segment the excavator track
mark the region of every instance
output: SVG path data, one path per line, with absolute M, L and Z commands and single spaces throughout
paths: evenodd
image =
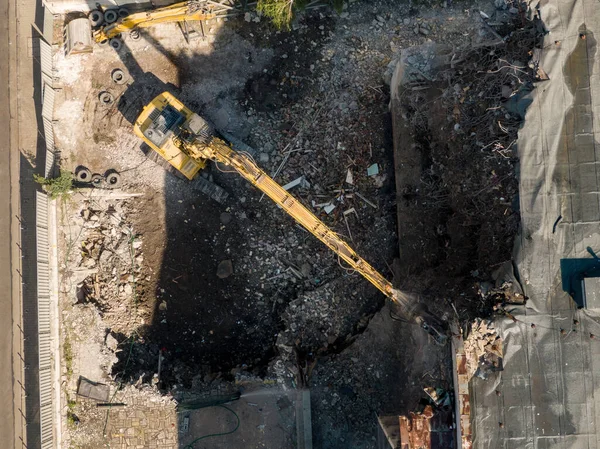
M 148 159 L 161 166 L 169 173 L 182 180 L 188 181 L 193 189 L 201 192 L 221 204 L 225 204 L 229 194 L 226 190 L 212 182 L 202 176 L 197 176 L 194 180 L 190 181 L 182 174 L 164 159 L 161 155 L 144 143 L 142 143 L 141 148 Z

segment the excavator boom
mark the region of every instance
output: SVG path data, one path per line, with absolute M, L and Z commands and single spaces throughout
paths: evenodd
M 216 135 L 212 125 L 190 110 L 171 94 L 166 91 L 153 100 L 141 113 L 134 126 L 135 133 L 179 170 L 186 175 L 186 167 L 196 164 L 204 166 L 206 159 L 229 166 L 244 178 L 267 195 L 296 221 L 327 246 L 354 270 L 359 273 L 399 306 L 404 312 L 407 318 L 418 323 L 442 344 L 446 338 L 434 323 L 436 320 L 423 311 L 416 313 L 418 302 L 399 291 L 393 288 L 392 284 L 355 251 L 336 233 L 326 225 L 307 208 L 261 169 L 249 154 L 235 151 Z M 191 180 L 198 170 L 194 165 L 193 176 L 187 175 Z
M 221 139 L 214 137 L 210 143 L 198 150 L 207 158 L 232 167 L 244 178 L 262 191 L 294 219 L 333 251 L 356 271 L 368 280 L 388 297 L 392 297 L 393 293 L 392 285 L 385 278 L 360 256 L 340 237 L 320 220 L 315 215 L 257 166 L 251 158 L 235 151 Z
M 99 43 L 115 37 L 122 33 L 131 31 L 138 28 L 149 27 L 160 23 L 194 21 L 202 21 L 216 18 L 224 9 L 218 10 L 215 3 L 200 1 L 189 1 L 179 3 L 149 11 L 134 13 L 119 19 L 115 22 L 104 26 L 94 33 L 94 40 Z

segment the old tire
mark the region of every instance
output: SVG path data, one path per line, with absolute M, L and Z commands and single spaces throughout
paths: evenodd
M 109 9 L 104 12 L 104 19 L 106 23 L 110 24 L 116 22 L 119 16 L 118 11 L 113 9 Z
M 112 188 L 110 189 L 118 188 L 121 184 L 121 175 L 117 172 L 113 170 L 109 170 L 105 175 L 106 188 Z
M 117 84 L 124 84 L 127 80 L 127 78 L 123 70 L 117 68 L 112 71 L 111 76 L 112 81 Z
M 116 38 L 111 38 L 109 42 L 109 44 L 115 51 L 119 51 L 122 47 L 122 42 L 120 39 Z
M 88 18 L 92 27 L 97 27 L 103 24 L 104 22 L 104 15 L 101 11 L 97 10 L 94 10 L 89 13 Z
M 139 40 L 141 36 L 139 30 L 131 30 L 129 34 L 130 38 L 135 41 Z
M 84 167 L 82 167 L 76 171 L 76 179 L 78 182 L 89 183 L 91 180 L 92 175 L 90 170 Z
M 104 183 L 104 178 L 102 175 L 98 174 L 93 174 L 91 178 L 91 182 L 94 187 L 102 187 Z
M 118 17 L 121 18 L 127 17 L 129 15 L 129 11 L 127 8 L 123 7 L 121 8 L 119 8 L 117 12 L 118 12 Z
M 99 94 L 99 100 L 101 104 L 105 106 L 109 106 L 113 104 L 114 100 L 113 96 L 110 92 L 104 91 Z

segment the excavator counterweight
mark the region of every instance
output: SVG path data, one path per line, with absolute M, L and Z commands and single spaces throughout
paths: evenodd
M 166 160 L 189 179 L 193 179 L 209 160 L 229 166 L 270 198 L 296 221 L 327 246 L 354 270 L 359 273 L 399 306 L 404 313 L 406 319 L 417 323 L 431 334 L 438 343 L 444 343 L 446 338 L 439 326 L 439 322 L 425 311 L 423 307 L 417 307 L 417 300 L 393 288 L 392 284 L 355 251 L 336 233 L 260 168 L 249 154 L 235 151 L 224 141 L 217 136 L 214 128 L 210 123 L 190 110 L 169 92 L 163 92 L 145 107 L 134 125 L 134 132 Z

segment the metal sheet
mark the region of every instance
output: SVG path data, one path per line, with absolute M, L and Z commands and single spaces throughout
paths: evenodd
M 600 34 L 600 17 L 597 0 L 549 0 L 539 3 L 539 14 L 548 30 L 539 54 L 540 65 L 550 78 L 532 91 L 532 101 L 519 134 L 521 232 L 513 258 L 528 301 L 526 306 L 515 306 L 511 312 L 517 321 L 505 317 L 494 322 L 504 338 L 504 371 L 485 381 L 476 378 L 471 381 L 474 449 L 512 448 L 549 449 L 600 448 L 600 345 L 600 329 L 597 312 L 578 308 L 570 294 L 574 290 L 567 285 L 566 269 L 574 260 L 597 264 L 590 252 L 600 252 L 600 203 L 598 198 L 600 165 L 600 61 L 596 40 Z
M 44 193 L 40 192 L 36 192 L 36 222 L 37 226 L 47 226 L 48 208 L 48 201 L 47 197 Z
M 586 278 L 582 280 L 583 288 L 584 306 L 589 309 L 600 309 L 600 278 L 597 277 L 593 278 Z
M 53 68 L 52 47 L 45 41 L 41 39 L 38 39 L 39 43 L 40 51 L 40 63 L 42 72 L 48 76 L 52 79 L 54 75 L 53 72 Z
M 94 399 L 101 402 L 106 402 L 109 400 L 110 392 L 110 387 L 107 385 L 91 381 L 81 376 L 80 375 L 78 386 L 77 395 L 89 398 Z
M 48 43 L 52 45 L 54 40 L 53 36 L 54 32 L 54 15 L 50 12 L 48 8 L 44 8 L 44 13 L 43 34 L 45 39 Z
M 53 153 L 55 149 L 54 144 L 54 131 L 53 129 L 52 120 L 50 119 L 43 118 L 44 132 L 45 139 L 47 151 L 48 151 Z
M 53 151 L 53 147 L 52 149 L 50 149 L 47 144 L 46 160 L 45 169 L 45 177 L 49 178 L 53 174 L 54 168 L 55 159 L 55 155 Z
M 53 432 L 53 412 L 52 365 L 51 332 L 50 299 L 50 269 L 48 259 L 49 250 L 48 229 L 48 198 L 43 192 L 36 192 L 36 236 L 37 258 L 37 289 L 39 372 L 40 417 L 41 447 L 50 449 L 54 447 Z
M 55 100 L 55 90 L 47 86 L 44 90 L 44 96 L 42 108 L 42 117 L 48 120 L 52 121 L 53 117 L 54 108 Z

